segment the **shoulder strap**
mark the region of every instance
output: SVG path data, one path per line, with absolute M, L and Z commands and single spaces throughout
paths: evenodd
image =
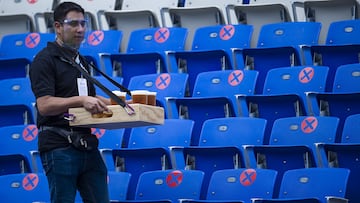
M 88 72 L 73 60 L 70 60 L 62 56 L 60 56 L 60 60 L 64 61 L 64 62 L 68 63 L 74 67 L 75 67 L 81 72 L 84 77 L 92 83 L 96 85 L 100 88 L 112 99 L 126 110 L 129 115 L 130 115 L 135 113 L 132 107 L 127 104 L 117 96 L 113 93 L 107 88 L 97 80 L 91 76 Z M 116 83 L 115 80 L 114 82 Z M 130 92 L 129 89 L 128 91 Z

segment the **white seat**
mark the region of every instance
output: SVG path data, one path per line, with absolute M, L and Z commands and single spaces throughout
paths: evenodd
M 46 12 L 47 11 L 51 11 L 53 4 L 53 0 L 41 1 L 12 1 L 6 0 L 8 1 L 0 1 L 0 40 L 3 35 L 16 33 L 33 32 L 39 32 L 43 31 L 45 25 L 41 22 L 37 21 L 36 16 L 40 13 Z
M 297 0 L 293 2 L 294 16 L 295 21 L 313 21 L 322 23 L 322 28 L 319 39 L 319 44 L 325 44 L 327 34 L 330 23 L 336 21 L 345 20 L 356 19 L 356 13 L 360 12 L 359 4 L 359 0 Z
M 163 8 L 173 7 L 177 7 L 178 0 L 154 0 L 150 1 L 146 0 L 136 0 L 138 1 L 130 0 L 123 0 L 121 5 L 120 10 L 108 10 L 104 11 L 103 16 L 105 20 L 101 19 L 101 29 L 112 29 L 121 30 L 123 34 L 123 38 L 121 48 L 121 52 L 125 52 L 131 31 L 138 29 L 153 27 L 158 27 L 162 26 L 162 16 L 161 12 Z
M 251 43 L 251 47 L 256 47 L 261 27 L 266 24 L 282 22 L 289 22 L 293 21 L 290 14 L 289 9 L 287 4 L 281 2 L 277 2 L 273 3 L 274 2 L 260 3 L 263 1 L 259 1 L 261 2 L 241 5 L 227 5 L 227 12 L 228 20 L 230 24 L 246 24 L 253 25 L 253 33 Z
M 226 6 L 229 4 L 241 4 L 242 1 L 238 0 L 209 0 L 205 1 L 199 0 L 186 0 L 184 7 L 171 8 L 165 9 L 163 14 L 164 18 L 163 25 L 170 27 L 173 26 L 177 26 L 184 27 L 188 29 L 188 38 L 185 46 L 185 50 L 191 50 L 192 40 L 196 29 L 200 27 L 207 26 L 223 24 L 227 24 L 226 11 Z

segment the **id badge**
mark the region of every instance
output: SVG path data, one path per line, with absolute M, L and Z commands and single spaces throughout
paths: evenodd
M 87 81 L 85 78 L 77 78 L 78 92 L 80 97 L 81 96 L 88 96 L 88 92 Z

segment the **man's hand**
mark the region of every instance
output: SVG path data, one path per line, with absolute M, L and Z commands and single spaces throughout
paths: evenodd
M 108 111 L 107 105 L 102 101 L 98 98 L 89 96 L 85 97 L 84 98 L 83 103 L 83 107 L 92 114 L 103 113 L 104 111 Z

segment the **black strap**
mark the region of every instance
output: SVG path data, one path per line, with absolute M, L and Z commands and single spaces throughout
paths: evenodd
M 60 60 L 61 60 L 72 65 L 72 66 L 77 68 L 87 80 L 96 85 L 100 88 L 112 99 L 126 110 L 128 114 L 133 114 L 134 112 L 134 110 L 121 99 L 97 80 L 90 75 L 85 69 L 75 62 L 75 60 L 70 60 L 62 56 L 60 56 Z M 130 91 L 126 89 L 126 90 L 130 92 Z M 126 87 L 121 86 L 124 88 Z M 114 82 L 116 83 L 115 80 Z
M 91 68 L 95 70 L 103 76 L 113 84 L 119 88 L 122 92 L 126 92 L 130 97 L 131 95 L 131 91 L 122 85 L 113 80 L 113 79 L 106 74 L 97 67 L 91 63 L 87 63 L 87 64 L 92 67 Z M 88 61 L 81 55 L 78 56 L 83 60 L 81 61 Z

